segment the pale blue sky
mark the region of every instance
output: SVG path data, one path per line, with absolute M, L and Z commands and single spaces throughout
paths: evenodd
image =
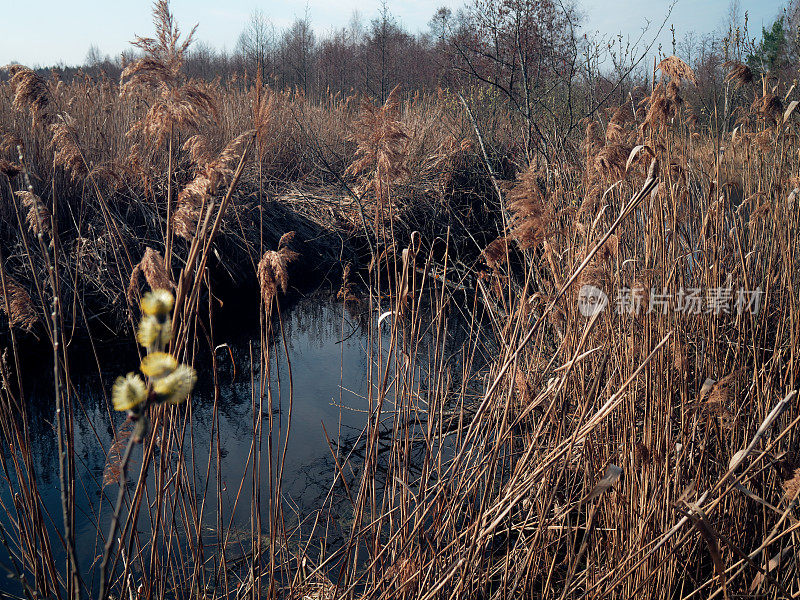
M 96 44 L 103 54 L 115 55 L 129 47 L 128 43 L 136 34 L 149 35 L 152 31 L 149 0 L 0 0 L 5 21 L 0 41 L 0 66 L 14 60 L 30 66 L 50 65 L 56 63 L 74 64 L 83 62 L 90 44 Z M 179 23 L 185 31 L 198 22 L 197 38 L 219 48 L 232 48 L 253 9 L 258 8 L 280 29 L 308 11 L 313 26 L 320 34 L 330 29 L 347 25 L 354 10 L 358 9 L 364 22 L 378 16 L 381 0 L 339 0 L 335 2 L 320 0 L 172 0 L 171 7 Z M 657 26 L 662 22 L 671 0 L 578 0 L 585 17 L 585 30 L 636 36 L 648 18 Z M 674 24 L 679 36 L 688 31 L 703 33 L 717 29 L 725 18 L 730 0 L 678 0 L 664 34 L 659 38 L 668 54 L 670 49 L 669 23 Z M 455 9 L 463 4 L 461 0 L 388 0 L 389 11 L 410 30 L 426 30 L 428 21 L 437 7 L 445 5 Z M 741 0 L 741 8 L 750 14 L 750 29 L 753 35 L 760 34 L 761 26 L 772 22 L 785 2 L 779 0 Z

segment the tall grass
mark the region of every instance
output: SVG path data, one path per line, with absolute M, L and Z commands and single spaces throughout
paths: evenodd
M 26 597 L 207 598 L 513 598 L 795 597 L 800 593 L 796 549 L 800 460 L 796 453 L 798 350 L 798 153 L 793 91 L 753 77 L 744 65 L 731 64 L 723 106 L 737 112 L 699 119 L 686 99 L 696 81 L 690 67 L 674 56 L 660 63 L 658 83 L 588 121 L 580 159 L 549 157 L 509 176 L 512 121 L 487 132 L 481 106 L 448 94 L 403 100 L 396 89 L 383 106 L 332 97 L 319 103 L 292 92 L 184 80 L 181 57 L 192 36 L 181 39 L 165 1 L 154 10 L 157 36 L 137 41 L 143 58 L 125 68 L 124 81 L 48 81 L 18 65 L 0 88 L 3 186 L 2 309 L 8 324 L 0 393 L 4 516 L 0 530 L 16 591 Z M 322 248 L 343 268 L 342 302 L 366 314 L 368 387 L 363 429 L 352 444 L 326 430 L 333 468 L 329 491 L 315 511 L 295 522 L 282 492 L 293 402 L 293 371 L 280 306 L 299 265 Z M 139 315 L 141 280 L 175 293 L 170 353 L 214 381 L 210 447 L 195 445 L 193 404 L 150 408 L 151 431 L 139 441 L 105 401 L 104 423 L 113 431 L 99 511 L 91 520 L 106 555 L 101 563 L 75 544 L 76 489 L 84 485 L 76 465 L 75 427 L 89 412 L 74 388 L 71 345 L 85 335 L 100 373 L 109 377 L 101 358 L 107 339 L 130 334 Z M 250 351 L 252 445 L 240 481 L 224 490 L 218 350 L 225 348 L 213 314 L 227 273 L 261 299 L 259 344 Z M 35 335 L 52 348 L 63 516 L 46 513 L 32 450 L 24 372 L 42 368 L 27 355 Z M 607 309 L 584 316 L 578 296 L 590 285 L 608 295 Z M 758 291 L 758 311 L 737 310 L 738 291 Z M 471 334 L 453 350 L 449 322 L 457 317 Z M 249 532 L 234 528 L 233 514 L 240 505 L 249 508 Z M 345 508 L 352 518 L 338 533 L 329 514 Z M 283 371 L 290 379 L 288 398 L 269 382 Z M 681 310 L 679 303 L 700 300 L 702 311 Z M 360 301 L 350 283 L 358 276 L 364 285 Z M 618 312 L 618 299 L 642 309 Z M 230 514 L 224 508 L 232 487 L 236 489 Z M 113 512 L 115 537 L 105 538 Z

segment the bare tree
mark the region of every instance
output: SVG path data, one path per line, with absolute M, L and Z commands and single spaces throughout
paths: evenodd
M 308 93 L 316 45 L 316 37 L 311 26 L 310 20 L 307 12 L 303 19 L 298 19 L 283 33 L 280 44 L 280 49 L 282 73 L 282 85 L 290 87 L 295 86 Z
M 261 68 L 261 76 L 265 78 L 272 73 L 275 67 L 272 54 L 275 44 L 275 28 L 259 9 L 255 9 L 251 14 L 250 18 L 237 43 L 237 52 L 242 56 L 246 66 L 250 72 L 254 74 L 257 68 Z

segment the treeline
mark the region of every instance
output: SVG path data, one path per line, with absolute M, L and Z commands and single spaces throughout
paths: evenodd
M 406 90 L 427 90 L 454 85 L 467 75 L 498 84 L 503 77 L 508 91 L 563 68 L 577 59 L 576 50 L 581 46 L 579 13 L 574 5 L 546 0 L 503 0 L 499 2 L 470 0 L 459 10 L 440 8 L 433 13 L 425 31 L 411 32 L 400 24 L 384 2 L 378 16 L 365 23 L 355 12 L 348 25 L 322 35 L 316 34 L 307 15 L 281 30 L 275 27 L 264 12 L 257 10 L 252 13 L 232 51 L 219 50 L 201 41 L 193 42 L 185 62 L 185 74 L 189 77 L 211 80 L 218 78 L 226 82 L 253 78 L 259 69 L 264 80 L 278 89 L 297 89 L 308 95 L 362 92 L 383 101 L 395 86 L 400 85 Z M 103 56 L 97 46 L 90 46 L 84 65 L 53 67 L 61 78 L 70 78 L 78 73 L 94 76 L 104 73 L 108 78 L 116 78 L 124 67 L 138 57 L 133 49 L 115 57 Z
M 407 95 L 444 88 L 482 94 L 480 106 L 510 115 L 521 151 L 529 157 L 565 150 L 565 140 L 573 139 L 587 118 L 597 118 L 601 109 L 627 102 L 635 104 L 647 95 L 654 76 L 652 58 L 676 54 L 685 59 L 697 75 L 696 86 L 684 94 L 699 120 L 711 123 L 713 110 L 725 93 L 726 65 L 734 61 L 748 65 L 755 76 L 766 75 L 766 80 L 791 82 L 800 63 L 800 0 L 789 0 L 773 24 L 754 36 L 749 30 L 747 13 L 733 0 L 726 21 L 714 32 L 702 34 L 673 32 L 672 48 L 654 45 L 662 31 L 655 26 L 636 40 L 592 37 L 577 4 L 552 0 L 470 0 L 460 9 L 439 8 L 431 16 L 426 30 L 414 33 L 403 27 L 384 3 L 377 17 L 366 23 L 355 13 L 347 26 L 319 35 L 306 15 L 284 29 L 277 29 L 260 9 L 252 13 L 232 51 L 218 50 L 198 40 L 191 44 L 184 63 L 184 76 L 246 88 L 258 75 L 275 90 L 291 90 L 317 100 L 363 94 L 382 103 L 398 84 Z M 115 58 L 103 57 L 96 47 L 91 47 L 84 66 L 52 70 L 65 81 L 78 74 L 116 80 L 124 68 L 138 57 L 133 49 Z M 732 111 L 724 119 L 736 119 Z

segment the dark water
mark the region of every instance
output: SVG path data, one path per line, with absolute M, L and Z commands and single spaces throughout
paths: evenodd
M 332 452 L 323 432 L 323 424 L 337 454 L 353 447 L 366 424 L 370 362 L 374 370 L 386 365 L 389 329 L 387 322 L 378 329 L 378 314 L 352 314 L 340 304 L 305 297 L 283 312 L 283 336 L 276 332 L 272 342 L 269 388 L 272 396 L 261 399 L 265 448 L 270 398 L 274 421 L 273 448 L 282 450 L 289 421 L 289 399 L 292 398 L 291 427 L 286 450 L 282 495 L 290 520 L 301 518 L 320 506 L 331 488 L 335 473 Z M 186 432 L 184 454 L 197 490 L 204 486 L 211 453 L 209 485 L 202 520 L 212 539 L 221 513 L 224 527 L 250 532 L 254 403 L 259 406 L 259 337 L 257 329 L 250 334 L 237 334 L 227 340 L 222 332 L 215 332 L 216 342 L 227 344 L 217 349 L 216 387 L 210 357 L 196 362 L 200 378 L 191 402 L 191 431 Z M 126 415 L 108 410 L 108 390 L 115 376 L 136 368 L 135 359 L 117 358 L 119 372 L 104 370 L 102 383 L 97 373 L 74 377 L 75 427 L 77 548 L 83 572 L 88 572 L 94 563 L 95 575 L 103 549 L 103 540 L 97 528 L 105 534 L 118 485 L 103 485 L 107 450 L 113 442 L 113 428 L 123 427 Z M 38 485 L 52 525 L 62 527 L 52 392 L 46 377 L 28 383 L 27 390 L 32 446 Z M 264 448 L 261 471 L 261 495 L 264 506 L 269 495 L 270 475 Z M 333 519 L 348 520 L 346 502 L 330 503 Z M 134 452 L 129 478 L 136 479 L 141 448 Z M 9 486 L 3 482 L 0 497 L 7 507 L 10 499 Z M 52 536 L 56 556 L 63 559 L 63 546 Z M 139 517 L 140 533 L 150 527 L 147 517 Z M 220 473 L 216 472 L 216 446 L 222 459 Z M 115 356 L 104 356 L 100 359 L 113 363 Z M 463 342 L 454 336 L 448 345 Z M 222 495 L 217 494 L 218 475 Z M 147 481 L 152 491 L 152 472 Z M 0 583 L 0 589 L 9 589 L 8 584 Z M 236 500 L 243 479 L 241 497 Z

